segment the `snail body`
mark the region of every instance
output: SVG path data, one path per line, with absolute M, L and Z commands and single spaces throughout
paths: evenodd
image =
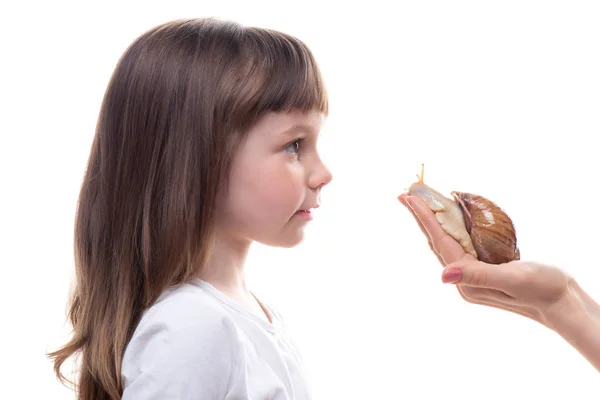
M 500 264 L 520 259 L 520 253 L 517 242 L 515 227 L 510 217 L 499 207 L 491 201 L 480 195 L 455 191 L 451 192 L 452 200 L 425 184 L 423 180 L 423 174 L 424 166 L 417 181 L 408 188 L 408 194 L 422 199 L 434 213 L 443 230 L 460 244 L 466 253 L 470 254 L 481 261 L 492 264 Z

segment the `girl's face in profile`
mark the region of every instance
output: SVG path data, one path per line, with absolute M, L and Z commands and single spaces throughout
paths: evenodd
M 260 242 L 267 245 L 283 247 L 292 247 L 303 240 L 304 228 L 311 219 L 310 210 L 319 206 L 320 189 L 331 181 L 332 175 L 321 160 L 317 150 L 317 143 L 324 116 L 318 111 L 299 112 L 271 113 L 264 116 L 248 133 L 246 139 L 239 147 L 233 158 L 227 197 L 217 212 L 217 234 L 222 237 L 229 236 L 236 240 Z

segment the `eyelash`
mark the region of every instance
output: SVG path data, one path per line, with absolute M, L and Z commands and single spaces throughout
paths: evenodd
M 295 140 L 287 145 L 286 144 L 285 150 L 288 151 L 286 150 L 292 146 L 297 145 L 297 149 L 294 150 L 289 153 L 294 154 L 298 154 L 300 150 L 301 146 L 302 143 L 304 139 L 303 138 L 299 138 Z

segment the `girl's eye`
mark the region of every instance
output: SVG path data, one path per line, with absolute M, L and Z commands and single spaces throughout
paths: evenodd
M 285 149 L 288 152 L 293 154 L 297 154 L 299 152 L 301 141 L 302 143 L 302 139 L 297 139 L 286 146 Z

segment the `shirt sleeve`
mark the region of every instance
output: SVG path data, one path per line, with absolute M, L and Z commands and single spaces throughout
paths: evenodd
M 139 326 L 129 344 L 124 358 L 122 374 L 124 382 L 123 400 L 180 400 L 217 399 L 221 400 L 225 398 L 235 369 L 235 326 L 225 315 L 209 310 L 194 307 L 187 304 L 187 307 L 172 307 L 161 310 L 162 318 L 152 318 Z

